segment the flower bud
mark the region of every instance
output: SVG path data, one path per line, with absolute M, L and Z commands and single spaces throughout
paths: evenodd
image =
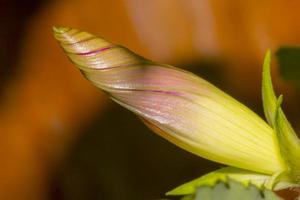
M 113 44 L 103 39 L 86 32 L 75 29 L 60 27 L 54 27 L 54 33 L 55 37 L 70 59 L 81 71 L 87 79 L 97 87 L 108 93 L 113 100 L 141 117 L 150 128 L 163 137 L 177 145 L 197 155 L 223 164 L 268 174 L 272 174 L 283 170 L 284 166 L 273 129 L 264 121 L 249 109 L 208 82 L 189 72 L 171 66 L 150 61 L 121 46 Z

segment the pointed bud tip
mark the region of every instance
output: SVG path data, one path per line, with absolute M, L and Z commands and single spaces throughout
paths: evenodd
M 53 32 L 56 34 L 62 34 L 68 31 L 69 29 L 70 31 L 70 28 L 61 26 L 53 26 Z

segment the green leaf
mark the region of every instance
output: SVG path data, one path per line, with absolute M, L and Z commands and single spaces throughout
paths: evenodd
M 220 182 L 213 186 L 214 187 L 209 186 L 205 186 L 198 188 L 194 199 L 195 200 L 242 200 L 240 199 L 247 200 L 280 200 L 281 198 L 279 197 L 271 191 L 269 190 L 261 190 L 251 184 L 250 185 L 246 187 L 242 184 L 232 180 L 228 180 L 228 182 Z
M 299 183 L 300 173 L 300 142 L 295 132 L 290 124 L 281 108 L 282 100 L 282 95 L 277 99 L 274 92 L 271 79 L 270 70 L 270 51 L 268 51 L 265 58 L 263 69 L 262 94 L 263 100 L 263 104 L 266 117 L 270 125 L 274 128 L 279 148 L 280 153 L 282 157 L 282 161 L 286 166 L 286 172 L 279 172 L 277 173 L 284 177 L 277 177 L 278 181 L 281 178 L 287 179 L 291 178 L 294 183 Z M 290 177 L 287 177 L 288 173 L 290 173 Z
M 274 180 L 275 177 L 250 171 L 232 167 L 225 167 L 200 177 L 194 180 L 184 184 L 168 192 L 167 195 L 187 195 L 196 193 L 196 188 L 203 186 L 212 186 L 220 181 L 226 181 L 228 178 L 239 182 L 246 186 L 250 183 L 260 188 L 272 189 Z M 288 182 L 281 181 L 276 185 L 274 189 L 277 190 L 286 188 L 292 186 L 292 184 Z
M 280 74 L 284 79 L 293 83 L 300 89 L 300 47 L 281 47 L 276 53 L 279 63 Z
M 274 128 L 280 145 L 280 149 L 281 153 L 287 164 L 291 175 L 290 176 L 293 182 L 300 183 L 300 142 L 297 136 L 292 127 L 286 118 L 281 108 L 280 107 L 282 100 L 281 101 L 279 97 L 275 117 L 275 126 Z
M 262 95 L 264 111 L 266 118 L 268 122 L 272 127 L 274 126 L 274 122 L 276 109 L 277 98 L 276 97 L 273 89 L 270 71 L 271 54 L 270 50 L 268 50 L 265 56 L 263 67 L 262 89 Z
M 194 195 L 188 195 L 183 197 L 179 200 L 194 200 L 195 196 L 194 198 Z

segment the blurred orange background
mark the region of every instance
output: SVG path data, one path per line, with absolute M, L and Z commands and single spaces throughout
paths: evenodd
M 5 0 L 0 3 L 0 15 L 2 27 L 0 31 L 0 71 L 0 99 L 0 199 L 21 199 L 25 200 L 46 199 L 101 199 L 114 200 L 155 199 L 163 197 L 164 192 L 179 184 L 219 167 L 218 165 L 189 154 L 151 133 L 130 113 L 110 102 L 104 94 L 88 83 L 68 60 L 52 36 L 52 25 L 62 25 L 83 29 L 129 48 L 146 58 L 188 69 L 207 79 L 257 112 L 262 113 L 260 92 L 262 61 L 265 52 L 270 47 L 273 53 L 282 45 L 300 45 L 300 31 L 299 20 L 300 2 L 296 0 L 285 1 L 281 0 L 249 1 L 227 0 L 154 0 L 150 1 L 132 0 L 41 0 L 13 1 Z M 300 115 L 299 92 L 280 78 L 277 71 L 276 59 L 273 57 L 274 84 L 277 91 L 285 95 L 285 110 L 298 131 L 300 131 L 299 120 Z

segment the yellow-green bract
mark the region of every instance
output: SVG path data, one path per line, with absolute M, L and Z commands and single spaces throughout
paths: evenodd
M 271 188 L 277 183 L 275 188 L 283 188 L 298 181 L 292 176 L 298 176 L 298 161 L 294 158 L 298 158 L 299 141 L 295 134 L 290 138 L 291 127 L 287 123 L 280 107 L 280 103 L 276 98 L 273 91 L 269 71 L 269 53 L 266 58 L 264 74 L 264 105 L 269 125 L 251 110 L 203 79 L 189 72 L 171 66 L 150 61 L 121 46 L 113 44 L 101 38 L 95 36 L 87 32 L 76 29 L 61 27 L 54 27 L 54 35 L 69 58 L 81 71 L 85 77 L 97 87 L 108 93 L 113 100 L 138 115 L 150 128 L 163 137 L 177 145 L 195 154 L 213 161 L 231 166 L 220 171 L 212 172 L 209 177 L 205 176 L 193 182 L 176 189 L 169 194 L 187 194 L 193 192 L 193 187 L 213 182 L 218 179 L 229 177 L 246 183 L 250 181 L 259 186 Z

